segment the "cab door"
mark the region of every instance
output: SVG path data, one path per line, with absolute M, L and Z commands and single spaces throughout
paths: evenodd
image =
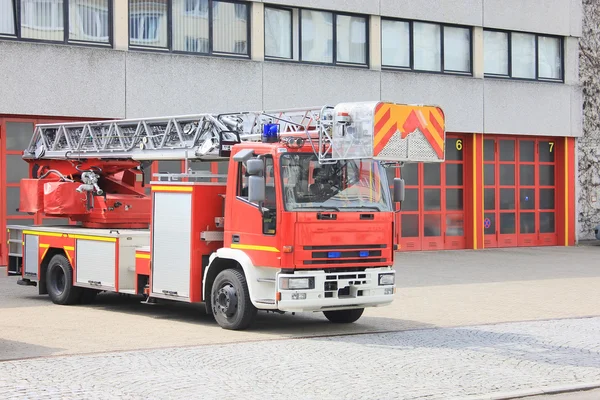
M 250 258 L 255 266 L 261 266 L 280 267 L 280 248 L 278 235 L 281 211 L 279 205 L 279 175 L 271 155 L 264 155 L 265 169 L 266 199 L 262 206 L 265 211 L 261 212 L 259 205 L 248 200 L 248 178 L 243 162 L 233 164 L 235 171 L 235 192 L 228 196 L 229 204 L 226 211 L 226 225 L 224 242 L 225 246 L 234 249 L 243 250 Z

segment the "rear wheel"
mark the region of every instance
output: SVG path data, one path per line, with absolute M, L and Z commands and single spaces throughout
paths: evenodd
M 51 300 L 56 304 L 69 305 L 77 303 L 80 299 L 82 292 L 81 288 L 73 286 L 73 271 L 69 262 L 65 256 L 61 254 L 58 254 L 53 256 L 48 265 L 46 276 L 46 283 L 47 291 Z
M 323 312 L 325 316 L 330 322 L 337 323 L 352 323 L 358 320 L 362 315 L 364 311 L 364 308 L 353 309 L 332 311 L 325 311 Z
M 257 314 L 257 310 L 251 302 L 245 277 L 240 271 L 232 269 L 227 269 L 220 272 L 217 276 L 212 286 L 211 295 L 212 311 L 216 321 L 223 329 L 238 330 L 243 330 L 250 326 Z

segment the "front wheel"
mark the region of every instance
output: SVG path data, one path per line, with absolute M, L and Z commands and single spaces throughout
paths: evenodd
M 227 269 L 220 272 L 217 276 L 212 286 L 211 295 L 212 311 L 216 321 L 222 328 L 232 330 L 243 330 L 250 326 L 257 314 L 257 310 L 251 302 L 246 280 L 244 275 L 240 271 L 232 269 Z
M 358 320 L 362 315 L 364 311 L 364 308 L 353 309 L 332 311 L 325 311 L 323 312 L 325 316 L 330 322 L 337 323 L 352 323 Z
M 66 305 L 76 304 L 80 299 L 82 293 L 81 288 L 73 286 L 73 271 L 69 262 L 65 256 L 61 254 L 58 254 L 53 256 L 48 265 L 46 276 L 46 281 L 47 291 L 50 298 L 55 304 Z

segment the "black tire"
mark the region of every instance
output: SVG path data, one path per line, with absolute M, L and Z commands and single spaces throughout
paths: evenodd
M 245 276 L 240 271 L 232 269 L 227 269 L 220 272 L 217 276 L 212 286 L 211 295 L 211 303 L 213 316 L 217 322 L 222 328 L 230 330 L 243 330 L 249 327 L 252 323 L 258 311 L 251 302 Z
M 89 304 L 93 303 L 97 295 L 100 291 L 94 289 L 86 288 L 82 288 L 82 293 L 80 299 L 80 303 L 83 304 Z
M 358 320 L 362 315 L 364 311 L 364 308 L 353 309 L 332 311 L 324 311 L 323 313 L 327 319 L 331 322 L 336 323 L 352 323 Z
M 73 286 L 73 270 L 67 258 L 63 254 L 58 254 L 53 256 L 48 265 L 46 276 L 46 281 L 47 291 L 51 300 L 56 304 L 65 305 L 70 305 L 78 303 L 81 297 L 82 292 L 81 288 Z

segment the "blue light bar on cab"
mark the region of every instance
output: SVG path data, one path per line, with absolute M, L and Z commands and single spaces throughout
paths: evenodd
M 278 141 L 279 139 L 278 135 L 279 133 L 279 124 L 264 124 L 263 127 L 262 143 L 273 143 Z

